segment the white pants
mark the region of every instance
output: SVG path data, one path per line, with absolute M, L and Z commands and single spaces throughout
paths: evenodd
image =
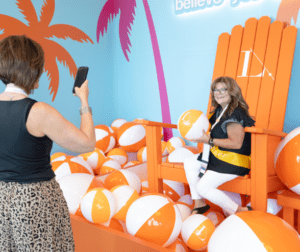
M 186 175 L 187 180 L 189 184 L 192 199 L 199 199 L 204 198 L 219 206 L 226 212 L 230 215 L 236 212 L 238 208 L 238 204 L 232 200 L 222 191 L 217 189 L 219 186 L 238 177 L 238 175 L 220 173 L 208 170 L 202 177 L 201 180 L 198 176 L 200 171 L 201 163 L 197 159 L 200 154 L 196 154 L 192 156 L 185 159 L 184 163 L 184 167 Z

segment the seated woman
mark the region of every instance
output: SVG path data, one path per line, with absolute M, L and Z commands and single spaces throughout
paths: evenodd
M 202 157 L 202 152 L 186 159 L 184 163 L 184 167 L 192 198 L 196 202 L 192 214 L 206 212 L 210 206 L 205 204 L 204 198 L 221 207 L 225 213 L 229 215 L 237 212 L 251 210 L 251 207 L 241 207 L 228 197 L 227 195 L 217 188 L 221 185 L 240 176 L 248 174 L 250 170 L 251 138 L 251 133 L 245 133 L 244 128 L 254 126 L 255 121 L 250 117 L 247 105 L 242 95 L 241 90 L 235 80 L 229 77 L 219 77 L 212 82 L 211 87 L 211 97 L 213 110 L 209 116 L 211 127 L 210 136 L 203 131 L 203 136 L 195 142 L 209 144 L 211 148 L 208 161 L 207 170 L 201 178 L 199 176 L 201 165 L 200 161 Z

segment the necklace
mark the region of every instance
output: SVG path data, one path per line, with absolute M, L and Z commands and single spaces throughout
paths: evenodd
M 6 88 L 3 93 L 3 94 L 11 98 L 10 101 L 12 101 L 12 100 L 14 96 L 12 96 L 4 93 L 8 92 L 19 93 L 25 95 L 27 97 L 28 97 L 27 93 L 22 89 L 16 86 L 12 83 L 8 83 L 10 84 L 7 84 Z

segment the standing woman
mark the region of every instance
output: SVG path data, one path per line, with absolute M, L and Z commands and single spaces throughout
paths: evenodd
M 43 102 L 38 102 L 27 96 L 39 87 L 39 80 L 44 68 L 44 52 L 40 45 L 26 36 L 10 36 L 0 40 L 0 78 L 6 85 L 5 91 L 0 94 L 0 201 L 0 252 L 13 251 L 64 251 L 69 252 L 75 250 L 73 236 L 68 208 L 61 189 L 55 179 L 55 174 L 51 168 L 50 157 L 53 141 L 67 150 L 80 153 L 93 151 L 95 147 L 95 133 L 91 110 L 88 104 L 88 80 L 79 88 L 75 88 L 76 95 L 81 99 L 81 105 L 86 108 L 81 111 L 81 124 L 80 129 L 68 121 L 53 107 Z
M 244 127 L 253 127 L 255 122 L 250 116 L 247 105 L 242 95 L 241 90 L 235 80 L 229 77 L 219 77 L 212 82 L 211 87 L 211 97 L 213 110 L 209 117 L 210 124 L 212 125 L 210 136 L 203 131 L 203 136 L 195 142 L 208 144 L 211 146 L 206 173 L 200 179 L 199 174 L 201 165 L 200 162 L 202 154 L 198 154 L 188 158 L 184 161 L 184 166 L 192 197 L 195 202 L 195 205 L 192 214 L 206 212 L 209 208 L 204 199 L 206 199 L 219 206 L 229 215 L 237 212 L 251 210 L 251 207 L 241 207 L 228 197 L 227 195 L 217 188 L 221 185 L 240 176 L 248 174 L 250 170 L 251 138 L 251 133 L 245 133 Z

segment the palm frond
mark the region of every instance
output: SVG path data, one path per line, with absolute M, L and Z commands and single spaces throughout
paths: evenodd
M 43 7 L 42 5 L 40 19 L 40 24 L 45 27 L 47 27 L 49 26 L 54 14 L 55 8 L 55 0 L 44 0 Z
M 38 22 L 38 21 L 35 9 L 31 1 L 32 0 L 17 0 L 16 4 L 20 10 L 20 11 L 24 16 L 24 18 L 28 21 L 29 25 L 29 26 L 33 26 L 37 24 Z
M 55 98 L 58 91 L 59 83 L 59 73 L 58 71 L 56 59 L 66 67 L 69 68 L 71 78 L 72 76 L 74 79 L 77 71 L 77 68 L 75 63 L 73 59 L 67 51 L 61 46 L 57 43 L 53 41 L 49 40 L 45 40 L 43 43 L 43 48 L 45 52 L 45 72 L 47 72 L 48 79 L 52 79 L 50 80 L 49 89 L 51 89 L 50 95 L 51 94 L 53 93 L 53 97 L 52 102 Z
M 121 46 L 122 50 L 127 61 L 129 61 L 127 50 L 130 54 L 130 52 L 129 46 L 131 46 L 130 38 L 129 37 L 131 29 L 131 25 L 133 24 L 135 12 L 136 2 L 135 0 L 133 1 L 127 2 L 127 4 L 122 6 L 121 9 L 121 15 L 119 23 L 119 34 Z
M 5 33 L 11 35 L 18 35 L 25 34 L 29 27 L 17 19 L 14 18 L 9 16 L 0 14 L 0 30 L 4 30 Z
M 97 37 L 97 41 L 99 44 L 99 40 L 100 34 L 102 37 L 107 30 L 107 27 L 110 20 L 111 19 L 112 21 L 114 17 L 118 14 L 120 10 L 120 6 L 119 2 L 120 1 L 116 2 L 113 0 L 108 0 L 105 4 L 103 8 L 100 13 L 97 24 L 97 28 L 96 33 Z
M 83 43 L 81 42 L 86 42 L 90 41 L 93 45 L 93 41 L 90 39 L 91 38 L 84 33 L 84 32 L 77 28 L 73 26 L 64 24 L 56 24 L 58 25 L 53 25 L 47 28 L 47 30 L 43 32 L 43 33 L 46 38 L 50 38 L 54 36 L 58 38 L 66 39 L 69 38 L 71 39 Z

